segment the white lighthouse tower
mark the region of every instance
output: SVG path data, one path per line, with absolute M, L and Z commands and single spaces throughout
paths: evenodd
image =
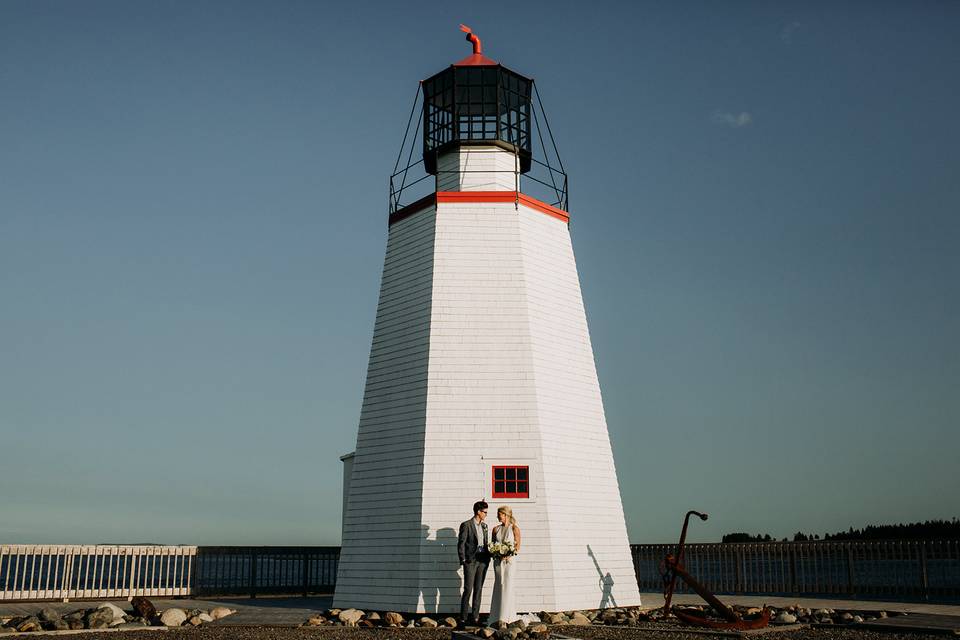
M 471 505 L 480 498 L 489 501 L 491 523 L 498 505 L 510 504 L 523 532 L 523 545 L 514 572 L 519 611 L 535 611 L 639 605 L 639 595 L 569 229 L 564 176 L 550 169 L 558 198 L 551 203 L 523 193 L 523 185 L 529 182 L 538 117 L 533 81 L 483 56 L 478 38 L 468 33 L 475 53 L 423 82 L 422 144 L 424 169 L 435 177 L 435 191 L 403 207 L 394 189 L 384 267 L 355 452 L 346 471 L 343 537 L 334 606 L 407 612 L 457 612 L 462 579 L 456 549 L 458 524 L 472 516 Z M 492 568 L 483 593 L 488 604 L 494 580 Z

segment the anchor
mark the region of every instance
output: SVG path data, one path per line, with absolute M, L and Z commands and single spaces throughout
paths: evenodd
M 682 622 L 691 625 L 721 630 L 746 630 L 759 629 L 768 626 L 771 613 L 766 606 L 756 618 L 744 619 L 736 612 L 722 603 L 714 594 L 687 572 L 683 564 L 683 555 L 689 520 L 691 515 L 696 515 L 703 521 L 708 520 L 708 514 L 690 510 L 685 516 L 679 541 L 675 554 L 668 554 L 661 565 L 660 572 L 663 580 L 665 603 L 663 609 L 664 616 L 672 614 Z M 691 612 L 675 610 L 671 611 L 671 602 L 678 577 L 682 579 L 688 586 L 705 600 L 724 620 L 709 619 L 705 614 L 698 615 Z

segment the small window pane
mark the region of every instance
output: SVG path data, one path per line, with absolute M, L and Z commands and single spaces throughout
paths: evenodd
M 521 467 L 517 469 L 517 479 L 520 480 L 525 480 L 527 479 L 527 475 L 528 469 L 527 467 Z
M 512 481 L 508 481 L 507 483 L 506 481 L 506 493 L 516 493 L 517 488 L 516 490 L 517 483 Z
M 506 479 L 509 480 L 515 480 L 516 478 L 516 469 L 511 467 L 506 469 Z
M 523 494 L 527 494 L 528 492 L 528 486 L 527 482 L 523 481 L 521 481 L 517 483 L 517 489 L 518 493 Z
M 494 470 L 494 478 L 497 480 L 503 480 L 504 478 L 504 472 L 505 472 L 504 468 L 500 467 L 496 467 Z
M 497 494 L 501 494 L 505 492 L 505 484 L 503 481 L 499 481 L 494 483 L 494 492 Z

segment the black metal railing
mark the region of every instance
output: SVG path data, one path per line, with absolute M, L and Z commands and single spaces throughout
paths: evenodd
M 239 595 L 331 593 L 335 587 L 340 547 L 323 546 L 293 547 L 218 547 L 202 546 L 197 548 L 196 569 L 193 577 L 192 592 L 196 595 Z
M 901 597 L 927 599 L 955 599 L 960 597 L 960 540 L 936 541 L 870 541 L 686 544 L 684 551 L 684 563 L 688 571 L 711 591 L 723 594 L 735 593 L 809 595 L 840 595 L 848 597 Z M 666 554 L 675 552 L 674 544 L 641 544 L 631 546 L 640 591 L 658 591 L 663 588 L 659 566 Z M 678 582 L 677 591 L 689 591 L 689 587 Z
M 534 136 L 529 131 L 526 135 L 530 138 L 520 147 L 512 147 L 508 144 L 502 148 L 511 148 L 518 154 L 516 184 L 517 190 L 564 211 L 569 211 L 569 181 L 535 83 L 531 81 L 535 102 L 530 103 Z M 389 179 L 389 199 L 388 210 L 391 215 L 434 192 L 436 184 L 432 178 L 450 173 L 466 174 L 472 171 L 441 171 L 435 166 L 436 158 L 429 168 L 424 157 L 414 160 L 416 150 L 424 148 L 419 141 L 421 123 L 425 122 L 422 90 L 418 88 L 409 116 L 408 122 L 392 174 Z M 481 170 L 476 173 L 496 173 L 488 170 Z

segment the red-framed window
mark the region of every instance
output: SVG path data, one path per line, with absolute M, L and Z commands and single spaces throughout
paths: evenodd
M 529 466 L 493 466 L 492 471 L 492 498 L 529 498 Z

